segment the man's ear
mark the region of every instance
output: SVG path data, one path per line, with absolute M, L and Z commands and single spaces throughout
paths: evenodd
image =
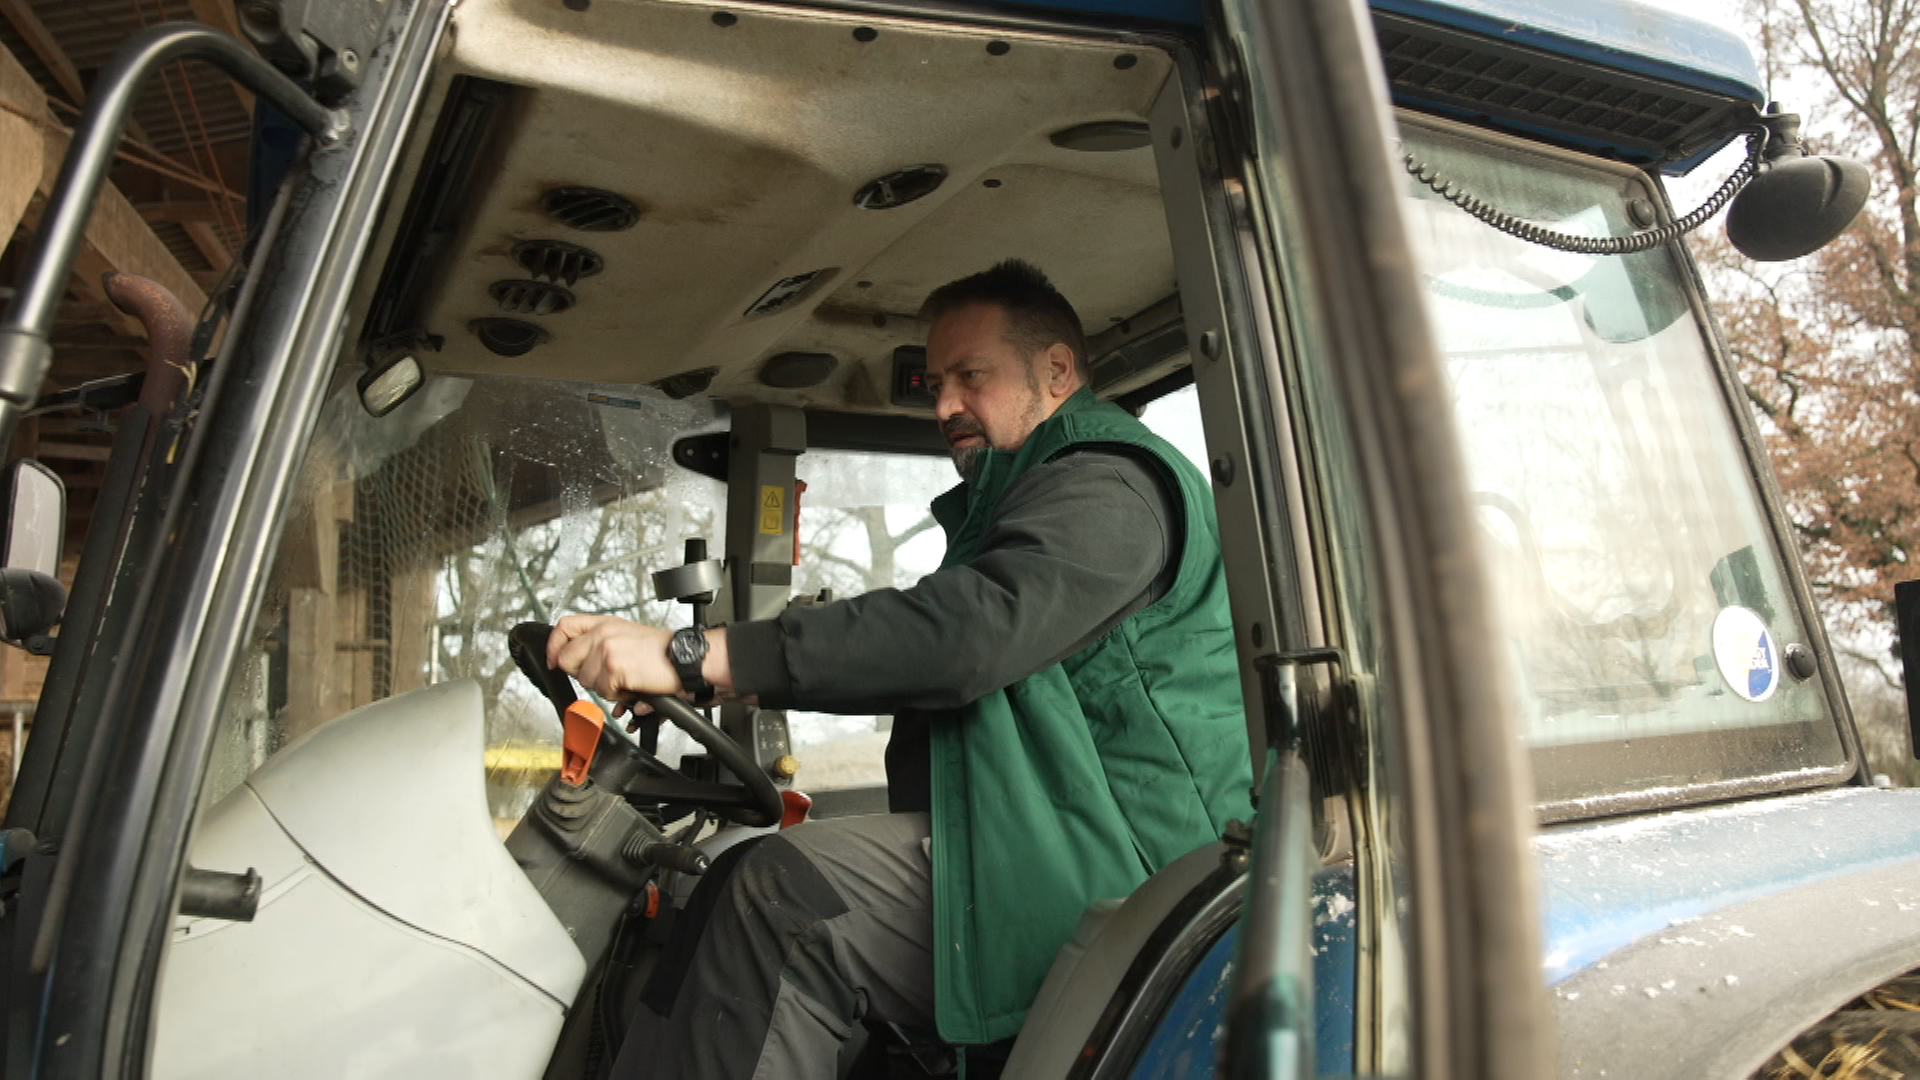
M 1063 399 L 1071 394 L 1078 387 L 1073 350 L 1065 344 L 1056 342 L 1048 347 L 1042 355 L 1048 389 L 1054 397 Z

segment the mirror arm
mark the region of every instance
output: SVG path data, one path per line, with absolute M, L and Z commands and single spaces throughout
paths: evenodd
M 1901 663 L 1911 738 L 1910 746 L 1916 759 L 1920 759 L 1920 579 L 1895 583 L 1895 603 L 1896 625 L 1895 654 Z

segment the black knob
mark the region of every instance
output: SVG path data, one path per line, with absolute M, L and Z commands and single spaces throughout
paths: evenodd
M 1814 677 L 1818 672 L 1818 661 L 1811 649 L 1800 643 L 1791 643 L 1786 646 L 1784 653 L 1785 667 L 1789 674 L 1797 680 L 1806 681 Z
M 641 853 L 643 860 L 657 866 L 694 876 L 703 875 L 711 863 L 705 854 L 693 848 L 671 843 L 655 843 L 644 846 Z

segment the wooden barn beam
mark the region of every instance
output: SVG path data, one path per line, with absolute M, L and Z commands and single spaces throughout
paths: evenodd
M 150 221 L 165 221 L 183 224 L 191 222 L 215 222 L 218 218 L 218 211 L 212 202 L 207 199 L 164 199 L 152 201 L 136 201 L 133 206 L 143 218 Z
M 82 461 L 108 461 L 112 447 L 106 444 L 67 442 L 40 440 L 38 447 L 38 456 L 45 458 L 57 458 Z
M 84 105 L 86 98 L 85 88 L 78 71 L 56 39 L 34 12 L 27 0 L 0 0 L 0 13 L 11 23 L 43 65 L 51 74 L 74 105 Z
M 231 260 L 232 256 L 223 240 L 219 237 L 212 224 L 205 221 L 190 221 L 182 224 L 183 229 L 195 247 L 208 262 L 215 272 L 223 271 Z

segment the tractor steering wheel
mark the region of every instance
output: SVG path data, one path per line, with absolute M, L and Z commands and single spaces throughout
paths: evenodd
M 674 695 L 641 695 L 640 699 L 658 715 L 683 731 L 712 754 L 740 783 L 725 783 L 696 779 L 645 754 L 639 747 L 623 743 L 631 752 L 650 759 L 656 769 L 621 785 L 621 793 L 631 799 L 700 806 L 739 824 L 757 827 L 778 824 L 784 812 L 781 793 L 770 777 L 739 742 L 716 727 L 684 700 Z M 545 666 L 545 649 L 553 627 L 540 621 L 517 624 L 509 633 L 509 653 L 523 673 L 562 714 L 579 696 L 566 672 Z

